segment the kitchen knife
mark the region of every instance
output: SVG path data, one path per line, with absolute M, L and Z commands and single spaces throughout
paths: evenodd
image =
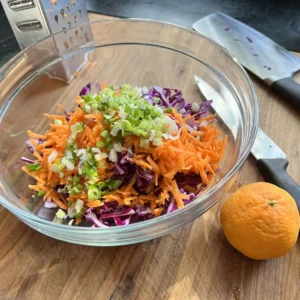
M 295 200 L 299 211 L 300 211 L 300 187 L 288 174 L 286 170 L 288 165 L 288 161 L 286 158 L 286 154 L 272 141 L 259 127 L 256 138 L 251 150 L 252 155 L 254 156 L 257 162 L 257 166 L 261 173 L 267 181 L 276 185 L 284 189 L 289 193 L 290 193 Z M 226 112 L 227 106 L 220 94 L 199 77 L 195 75 L 194 78 L 199 88 L 202 95 L 208 100 L 213 100 L 212 107 L 219 117 L 230 130 L 233 125 L 231 115 Z
M 300 85 L 294 81 L 292 77 L 294 73 L 300 70 L 300 59 L 265 36 L 248 26 L 222 13 L 215 13 L 199 20 L 193 24 L 193 28 L 200 33 L 207 36 L 223 46 L 237 58 L 245 67 L 267 83 L 274 90 L 279 93 L 298 108 L 300 108 Z

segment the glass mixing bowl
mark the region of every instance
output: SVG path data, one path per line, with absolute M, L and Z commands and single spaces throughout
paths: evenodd
M 166 234 L 200 216 L 215 204 L 231 186 L 238 172 L 250 151 L 258 128 L 258 105 L 254 89 L 245 71 L 233 56 L 220 46 L 208 38 L 192 31 L 169 24 L 142 20 L 108 20 L 95 22 L 66 30 L 49 37 L 19 53 L 0 70 L 0 203 L 30 227 L 54 238 L 69 242 L 88 245 L 103 246 L 122 245 L 144 241 Z M 180 89 L 188 102 L 201 102 L 205 100 L 194 81 L 194 75 L 198 76 L 219 95 L 226 105 L 231 122 L 226 125 L 219 120 L 218 125 L 224 134 L 228 135 L 228 143 L 215 184 L 210 187 L 184 208 L 154 219 L 130 225 L 105 229 L 62 225 L 51 222 L 51 218 L 39 199 L 31 197 L 32 193 L 26 186 L 34 181 L 21 170 L 22 163 L 19 157 L 28 155 L 25 143 L 28 130 L 42 133 L 48 127 L 48 120 L 43 113 L 60 113 L 57 104 L 61 103 L 66 110 L 73 110 L 74 100 L 81 88 L 89 82 L 103 82 L 116 85 L 127 83 L 137 86 L 160 86 Z

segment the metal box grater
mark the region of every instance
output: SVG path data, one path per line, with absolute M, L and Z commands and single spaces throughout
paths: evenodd
M 44 38 L 59 31 L 77 26 L 72 30 L 66 30 L 64 36 L 60 34 L 51 38 L 51 44 L 47 50 L 57 56 L 71 48 L 91 43 L 93 39 L 92 33 L 89 26 L 78 27 L 77 25 L 90 22 L 89 20 L 84 0 L 1 0 L 4 9 L 21 49 L 31 45 Z M 86 60 L 83 54 L 61 62 L 59 67 L 55 68 L 49 75 L 68 82 L 73 78 L 74 72 L 79 70 L 84 64 Z

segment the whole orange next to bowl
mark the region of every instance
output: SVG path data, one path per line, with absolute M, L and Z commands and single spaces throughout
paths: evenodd
M 294 199 L 284 190 L 274 185 L 263 182 L 259 182 L 244 186 L 232 194 L 224 203 L 221 210 L 221 222 L 225 236 L 231 245 L 245 255 L 254 259 L 266 259 L 275 258 L 283 255 L 293 248 L 297 240 L 299 229 L 299 213 Z

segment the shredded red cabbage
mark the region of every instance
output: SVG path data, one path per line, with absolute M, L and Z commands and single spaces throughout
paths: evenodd
M 125 154 L 119 153 L 118 152 L 117 160 L 115 164 L 116 168 L 115 167 L 115 172 L 116 176 L 121 175 L 123 176 L 120 178 L 125 178 L 129 176 L 131 178 L 135 172 L 135 165 L 131 163 L 128 159 L 133 157 L 133 155 L 127 152 Z
M 93 93 L 98 93 L 101 89 L 100 84 L 96 82 L 91 82 L 89 83 L 85 86 L 81 90 L 79 95 L 82 96 L 88 95 L 90 93 L 95 94 Z
M 168 203 L 166 208 L 164 209 L 166 209 L 166 213 L 170 213 L 175 210 L 177 209 L 177 205 L 176 204 L 175 199 L 172 194 L 170 197 L 170 200 L 171 198 L 170 203 Z
M 44 203 L 44 207 L 47 208 L 55 208 L 59 206 L 55 203 L 56 202 L 51 201 L 45 201 Z
M 95 227 L 99 227 L 124 226 L 124 225 L 136 223 L 154 218 L 150 208 L 146 206 L 138 205 L 132 208 L 125 206 L 121 206 L 116 202 L 106 202 L 99 208 L 91 209 L 93 208 L 88 209 L 85 215 L 87 220 L 93 222 Z M 171 193 L 169 200 L 165 202 L 164 209 L 164 214 L 173 212 L 173 211 L 177 210 L 177 207 L 175 199 Z M 182 187 L 180 190 L 181 193 L 189 195 L 189 199 L 183 200 L 185 205 L 191 202 L 196 198 L 195 194 L 186 192 Z
M 88 209 L 86 214 L 85 216 L 87 220 L 88 221 L 92 222 L 96 227 L 104 228 L 108 228 L 109 226 L 104 224 L 104 223 L 99 220 L 97 216 L 92 210 L 93 209 Z
M 146 169 L 146 170 L 139 166 L 138 166 L 136 171 L 137 177 L 137 186 L 139 191 L 142 191 L 146 189 L 153 180 L 154 176 L 154 172 L 148 169 Z
M 196 197 L 197 196 L 193 193 L 187 193 L 183 188 L 179 190 L 181 191 L 180 192 L 189 196 L 189 199 L 184 199 L 183 201 L 185 205 L 186 205 L 193 201 Z
M 132 178 L 136 172 L 136 168 L 135 164 L 133 164 L 126 158 L 131 158 L 134 156 L 133 155 L 127 152 L 125 154 L 119 153 L 118 154 L 116 163 L 115 161 L 115 166 L 113 178 L 122 180 L 122 182 L 121 187 L 129 183 Z
M 117 160 L 115 164 L 115 171 L 114 169 L 115 174 L 113 178 L 122 180 L 122 186 L 126 185 L 133 177 L 136 173 L 137 178 L 137 182 L 135 186 L 134 187 L 137 191 L 142 192 L 146 189 L 153 180 L 154 176 L 154 172 L 150 170 L 146 170 L 139 166 L 137 168 L 135 164 L 134 164 L 129 161 L 128 158 L 132 158 L 134 156 L 128 152 L 127 152 L 123 154 L 118 152 L 118 156 Z
M 101 220 L 110 218 L 114 217 L 118 217 L 127 216 L 135 214 L 135 212 L 134 210 L 130 208 L 126 208 L 121 211 L 110 212 L 104 213 L 101 214 L 99 219 Z
M 150 103 L 153 105 L 158 105 L 162 107 L 172 107 L 177 109 L 182 115 L 182 116 L 186 116 L 187 114 L 194 115 L 196 120 L 200 119 L 201 117 L 205 115 L 211 106 L 212 100 L 206 101 L 200 104 L 200 110 L 193 110 L 192 104 L 186 102 L 184 98 L 181 90 L 176 89 L 164 88 L 159 86 L 155 86 L 147 93 L 143 93 L 143 97 Z M 154 100 L 160 99 L 158 103 Z
M 34 152 L 34 146 L 31 142 L 30 140 L 26 140 L 25 143 L 28 150 L 32 153 Z M 33 138 L 34 141 L 38 144 L 42 144 L 43 142 L 43 140 L 39 139 L 35 139 Z
M 25 143 L 27 147 L 28 150 L 32 153 L 34 153 L 34 147 L 32 143 L 28 140 L 26 140 Z
M 200 126 L 199 124 L 192 119 L 190 119 L 186 121 L 187 124 L 194 129 L 199 130 Z
M 30 164 L 37 163 L 31 159 L 27 158 L 22 156 L 20 159 L 22 161 Z
M 192 173 L 186 174 L 180 173 L 175 176 L 175 179 L 179 188 L 180 189 L 184 189 L 184 187 L 188 185 L 192 187 L 193 188 L 197 188 L 198 185 L 201 184 L 201 177 L 195 173 L 191 172 Z
M 64 109 L 64 113 L 66 121 L 69 122 L 70 121 L 70 117 L 67 111 L 65 110 Z
M 150 208 L 139 205 L 133 208 L 129 208 L 128 206 L 121 206 L 116 202 L 107 202 L 102 205 L 100 209 L 91 209 L 93 208 L 88 209 L 85 215 L 87 220 L 92 222 L 97 227 L 119 226 L 123 226 L 129 224 L 131 224 L 151 219 L 155 216 L 153 216 Z

